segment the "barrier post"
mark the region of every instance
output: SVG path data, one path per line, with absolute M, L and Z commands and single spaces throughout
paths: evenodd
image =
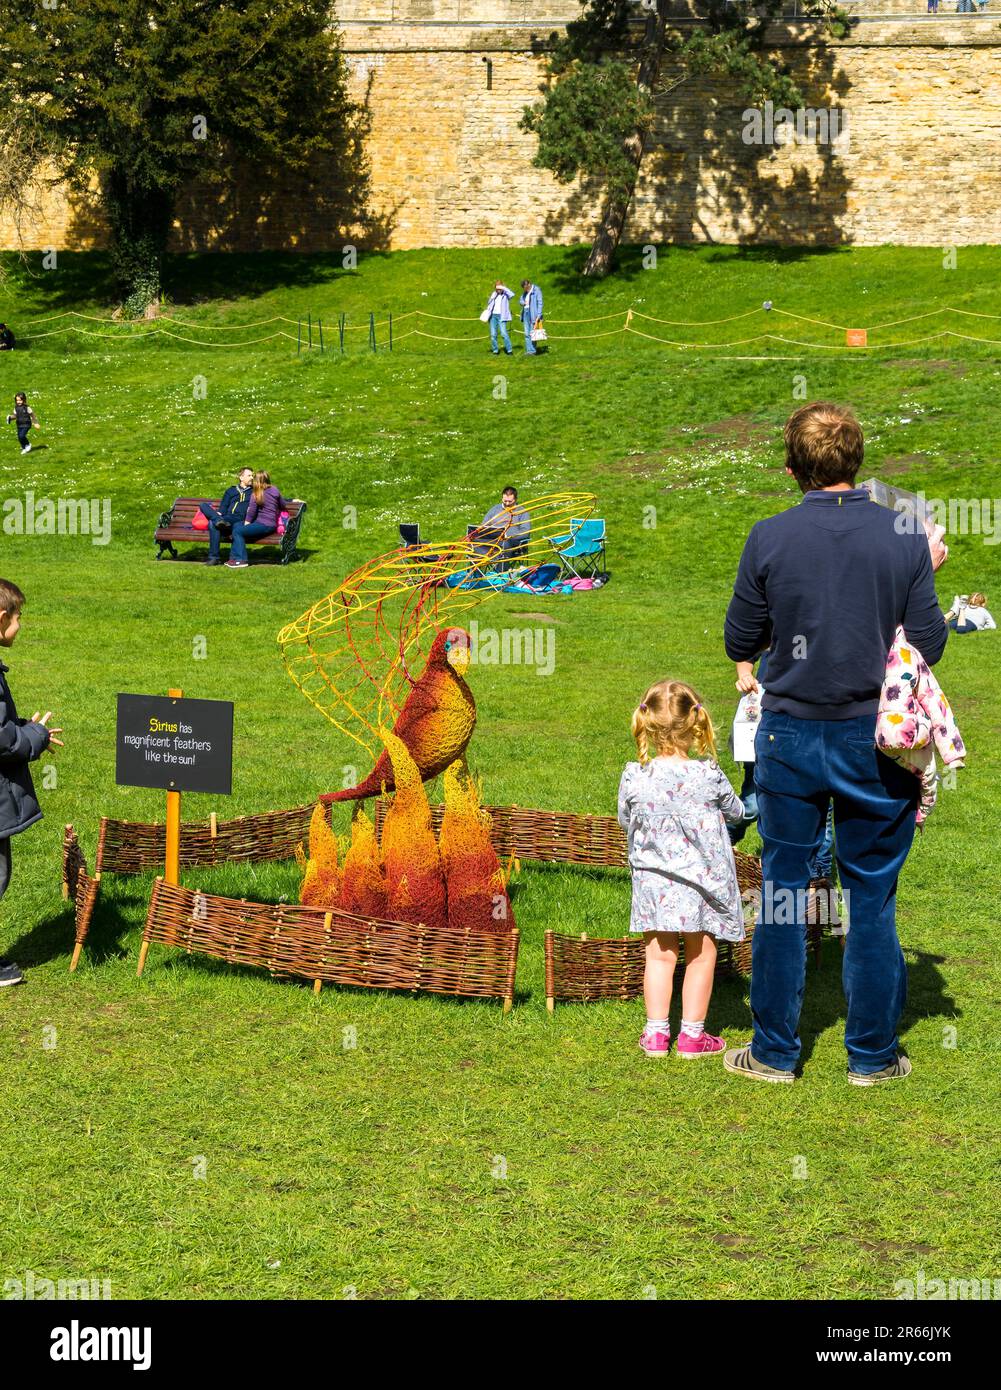
M 393 321 L 392 314 L 390 311 L 389 316 L 389 349 L 392 353 L 393 347 Z
M 346 315 L 342 313 L 339 317 L 340 350 L 343 355 L 344 349 L 344 339 L 346 319 Z
M 324 351 L 322 328 L 322 320 L 318 319 L 319 343 L 321 355 L 323 355 Z
M 310 351 L 312 348 L 312 332 L 311 311 L 308 316 L 308 347 Z
M 301 350 L 301 319 L 297 318 L 297 355 L 299 355 Z
M 180 826 L 181 820 L 181 792 L 168 790 L 167 797 L 165 872 L 164 876 L 165 882 L 176 885 L 179 881 Z M 168 696 L 173 699 L 183 698 L 183 691 L 178 688 L 171 688 L 168 692 Z
M 374 353 L 376 350 L 375 324 L 374 313 L 370 313 L 370 323 L 369 327 L 370 333 L 370 343 Z

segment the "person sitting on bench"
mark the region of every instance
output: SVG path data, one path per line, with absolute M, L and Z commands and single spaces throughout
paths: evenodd
M 230 560 L 226 562 L 228 567 L 237 568 L 248 567 L 247 543 L 277 531 L 282 510 L 287 511 L 290 502 L 282 496 L 278 487 L 271 484 L 270 476 L 266 471 L 260 470 L 254 474 L 252 496 L 249 502 L 245 521 L 236 523 L 233 528 Z
M 525 555 L 531 534 L 531 520 L 527 509 L 518 506 L 518 493 L 514 486 L 508 485 L 503 490 L 501 503 L 495 505 L 488 510 L 481 525 L 481 530 L 502 532 L 503 567 Z
M 205 563 L 209 565 L 221 565 L 220 545 L 223 539 L 229 539 L 229 533 L 236 523 L 245 521 L 255 472 L 249 466 L 239 470 L 237 484 L 229 487 L 222 497 L 218 510 L 207 502 L 201 503 L 199 509 L 209 522 L 209 555 Z

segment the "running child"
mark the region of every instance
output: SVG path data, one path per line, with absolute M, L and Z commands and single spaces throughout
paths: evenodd
M 17 392 L 14 398 L 14 412 L 6 417 L 7 424 L 16 423 L 17 436 L 22 455 L 30 451 L 32 446 L 28 438 L 28 432 L 32 427 L 39 428 L 38 421 L 32 408 L 28 404 L 25 392 Z

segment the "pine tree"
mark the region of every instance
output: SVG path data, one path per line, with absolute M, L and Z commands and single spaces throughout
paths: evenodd
M 686 35 L 669 29 L 670 0 L 623 0 L 582 0 L 583 13 L 550 50 L 542 99 L 525 110 L 520 126 L 539 137 L 534 165 L 549 169 L 562 184 L 582 176 L 601 185 L 605 199 L 601 220 L 583 274 L 600 277 L 609 271 L 621 237 L 637 181 L 660 87 L 664 54 L 674 55 L 684 77 L 701 75 L 726 83 L 727 91 L 751 102 L 774 101 L 792 109 L 802 107 L 803 98 L 795 82 L 765 47 L 766 28 L 779 12 L 783 0 L 695 0 L 695 11 L 705 21 Z M 846 15 L 830 0 L 816 0 L 804 7 L 804 15 L 823 15 L 836 36 L 848 31 Z M 636 14 L 642 16 L 643 28 L 637 47 L 634 42 Z

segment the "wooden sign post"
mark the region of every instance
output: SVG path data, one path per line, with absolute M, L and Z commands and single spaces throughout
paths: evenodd
M 233 707 L 231 702 L 185 699 L 180 688 L 171 688 L 167 697 L 120 694 L 117 702 L 116 783 L 166 790 L 165 862 L 164 882 L 179 884 L 181 824 L 181 795 L 183 790 L 231 795 L 232 781 Z M 148 943 L 143 942 L 137 973 L 142 974 Z
M 181 811 L 181 791 L 168 789 L 166 796 L 166 818 L 165 881 L 175 885 L 179 883 L 180 835 Z M 175 699 L 183 699 L 183 691 L 178 688 L 171 688 L 168 692 L 168 697 Z

